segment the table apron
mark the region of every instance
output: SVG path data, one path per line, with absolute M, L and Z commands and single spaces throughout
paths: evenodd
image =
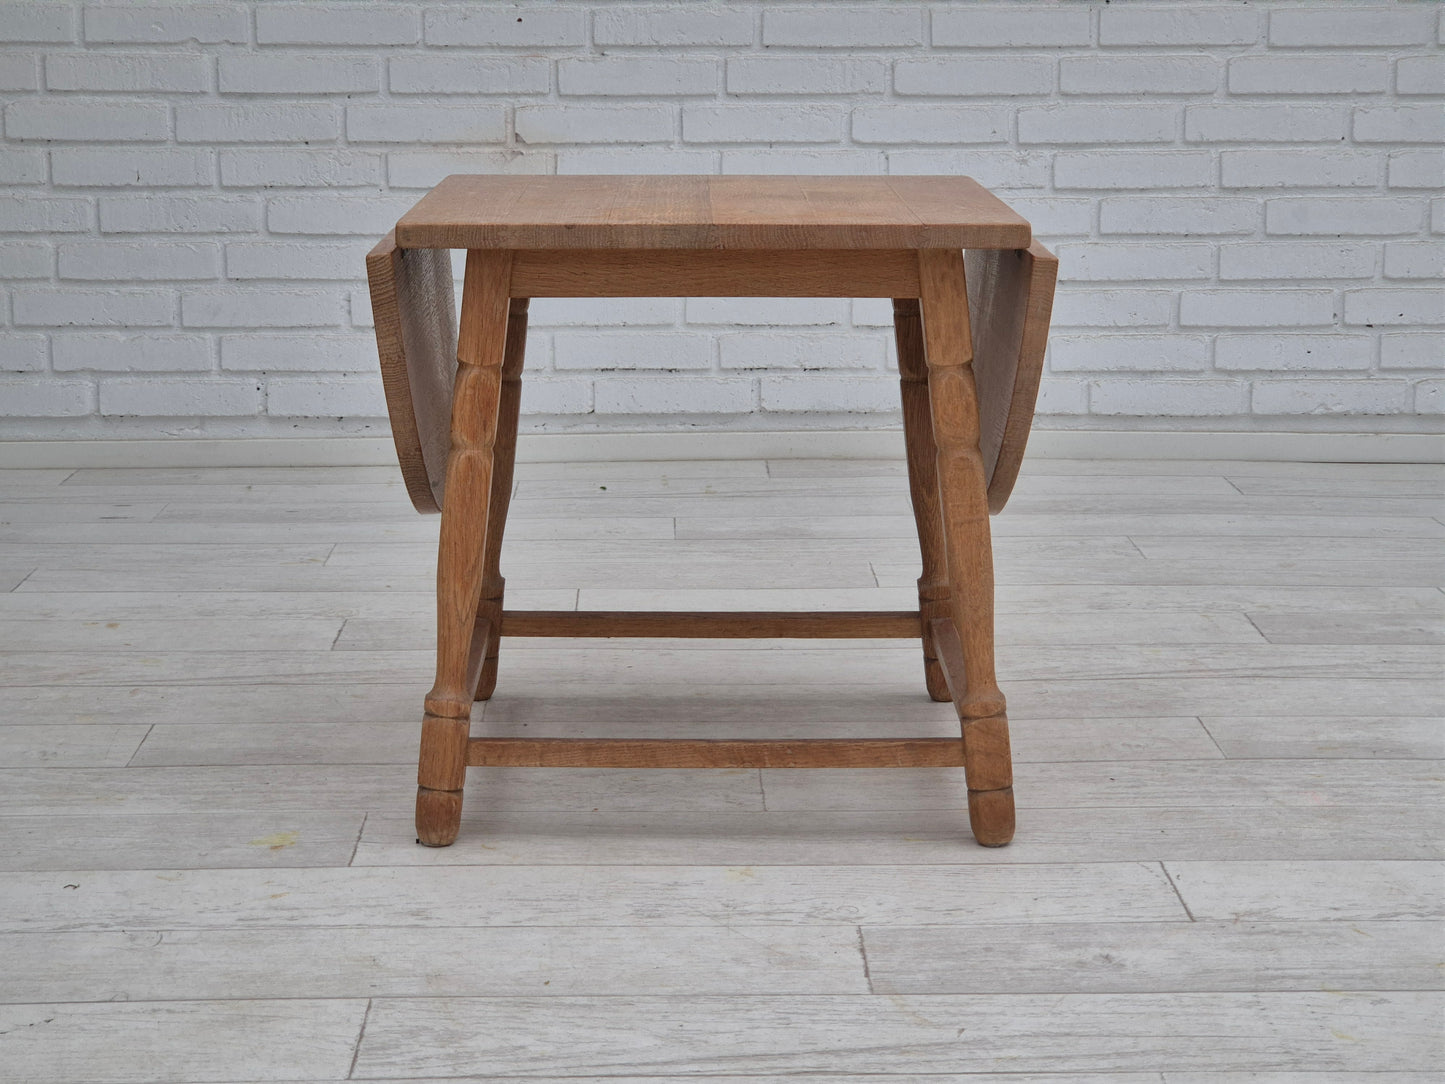
M 513 297 L 708 297 L 731 296 L 778 297 L 918 297 L 919 288 L 918 253 L 913 250 L 817 250 L 620 249 L 614 250 L 514 250 L 510 289 Z

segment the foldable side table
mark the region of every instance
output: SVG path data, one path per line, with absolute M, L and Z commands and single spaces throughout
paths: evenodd
M 972 833 L 985 846 L 1005 845 L 1014 832 L 1011 762 L 1004 698 L 995 681 L 990 513 L 1003 508 L 1018 472 L 1036 401 L 1057 269 L 1056 257 L 1032 240 L 1029 224 L 977 183 L 966 177 L 449 176 L 419 201 L 366 258 L 381 367 L 397 453 L 408 493 L 419 512 L 439 513 L 437 677 L 424 702 L 416 815 L 419 843 L 445 847 L 457 837 L 467 766 L 722 768 L 964 766 Z M 599 296 L 888 297 L 893 301 L 909 479 L 922 556 L 917 612 L 738 613 L 529 612 L 504 609 L 499 559 L 512 482 L 529 298 Z M 953 701 L 961 722 L 961 737 L 779 740 L 471 738 L 470 707 L 493 693 L 501 635 L 539 637 L 915 637 L 922 641 L 926 688 L 935 701 Z M 468 250 L 458 328 L 448 249 Z

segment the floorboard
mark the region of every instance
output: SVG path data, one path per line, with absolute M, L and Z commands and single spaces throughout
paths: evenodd
M 719 1081 L 728 1084 L 1433 1084 L 1445 1059 L 1440 964 L 1445 957 L 1445 679 L 1445 470 L 1437 465 L 1029 459 L 1008 509 L 994 520 L 998 669 L 1011 720 L 1019 832 L 1006 849 L 972 844 L 960 769 L 744 770 L 470 769 L 459 842 L 447 849 L 418 847 L 412 822 L 421 700 L 433 677 L 436 518 L 413 513 L 394 466 L 0 471 L 0 1078 L 42 1084 L 328 1084 L 345 1079 L 414 1084 Z M 915 607 L 919 563 L 904 466 L 901 459 L 520 463 L 503 560 L 510 609 L 897 610 Z M 517 737 L 862 737 L 957 734 L 954 709 L 925 696 L 919 645 L 906 640 L 505 640 L 496 695 L 473 711 L 473 734 Z

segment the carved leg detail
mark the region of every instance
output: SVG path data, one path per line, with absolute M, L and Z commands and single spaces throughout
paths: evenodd
M 490 622 L 491 633 L 484 655 L 475 700 L 488 700 L 496 688 L 505 581 L 500 572 L 500 559 L 505 525 L 513 485 L 522 373 L 528 317 L 529 298 L 513 298 L 510 302 L 501 379 L 498 422 L 485 545 L 482 595 L 478 616 Z
M 452 403 L 451 432 L 438 555 L 437 601 L 438 607 L 436 680 L 426 699 L 419 758 L 417 828 L 419 842 L 436 847 L 453 843 L 459 827 L 471 706 L 492 622 L 476 620 L 482 589 L 489 503 L 492 490 L 493 454 L 498 430 L 501 377 L 506 335 L 511 258 L 508 252 L 468 251 L 458 344 L 458 365 Z
M 971 339 L 962 252 L 955 250 L 924 250 L 919 253 L 922 322 L 948 577 L 951 588 L 949 609 L 960 643 L 964 673 L 962 696 L 954 699 L 962 725 L 971 825 L 978 842 L 993 847 L 1009 842 L 1013 833 L 1012 780 L 1005 703 L 995 677 L 993 633 L 993 574 L 986 474 L 980 449 L 977 395 L 971 367 Z
M 899 368 L 905 440 L 910 489 L 922 559 L 922 574 L 918 581 L 925 679 L 930 698 L 941 703 L 951 700 L 933 640 L 932 620 L 950 615 L 949 588 L 940 513 L 935 447 L 929 401 L 928 377 L 918 299 L 906 298 L 893 300 L 894 324 Z

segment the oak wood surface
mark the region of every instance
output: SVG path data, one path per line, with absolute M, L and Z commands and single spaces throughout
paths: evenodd
M 946 767 L 963 765 L 963 744 L 956 738 L 724 739 L 692 739 L 472 738 L 467 749 L 469 766 L 524 767 L 663 768 L 819 768 Z
M 539 297 L 720 297 L 888 297 L 916 295 L 918 285 L 917 260 L 911 250 L 799 250 L 631 249 L 627 250 L 523 250 L 515 253 L 511 289 L 514 296 Z
M 987 479 L 989 511 L 999 513 L 1007 502 L 1018 475 L 1032 423 L 1040 384 L 1059 260 L 1037 241 L 1027 248 L 1013 251 L 968 251 L 964 258 L 968 281 L 968 303 L 973 331 L 973 369 L 978 391 L 980 422 L 980 444 Z
M 728 612 L 596 611 L 504 611 L 502 619 L 502 634 L 514 636 L 548 637 L 811 638 L 913 638 L 922 635 L 918 615 L 906 611 L 804 612 L 768 611 Z
M 453 376 L 456 369 L 457 322 L 449 252 L 438 249 L 404 250 L 397 246 L 393 230 L 368 254 L 366 262 L 384 390 L 396 449 L 408 494 L 419 512 L 436 512 L 440 506 L 445 482 Z
M 967 177 L 687 176 L 538 176 L 452 175 L 443 180 L 398 220 L 397 240 L 405 248 L 599 249 L 648 248 L 701 249 L 809 249 L 1026 248 L 1032 239 L 1028 223 L 976 182 Z

